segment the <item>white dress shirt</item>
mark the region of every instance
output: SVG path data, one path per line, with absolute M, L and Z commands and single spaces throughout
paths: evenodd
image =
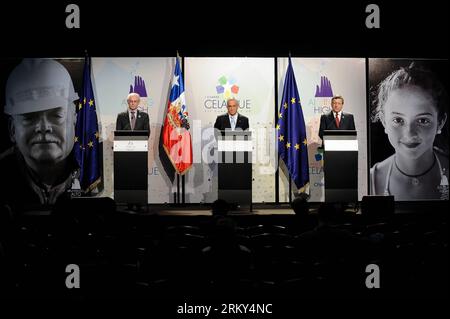
M 236 114 L 232 116 L 232 115 L 229 114 L 229 117 L 231 128 L 234 132 L 236 126 L 238 117 L 238 113 L 236 113 Z M 232 119 L 234 119 L 234 125 L 233 127 L 233 123 Z

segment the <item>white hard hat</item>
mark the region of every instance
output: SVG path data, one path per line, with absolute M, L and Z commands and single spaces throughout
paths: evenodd
M 65 107 L 79 98 L 74 89 L 71 77 L 65 67 L 57 61 L 50 59 L 24 59 L 11 73 L 7 81 L 5 94 L 6 100 L 6 104 L 4 110 L 6 114 L 13 115 L 41 111 L 59 107 Z

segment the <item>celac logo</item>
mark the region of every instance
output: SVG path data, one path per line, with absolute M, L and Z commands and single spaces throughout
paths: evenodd
M 248 99 L 242 96 L 240 98 L 237 96 L 240 90 L 236 80 L 234 77 L 227 77 L 223 75 L 217 81 L 216 87 L 216 91 L 214 95 L 205 96 L 204 105 L 204 110 L 207 112 L 223 112 L 227 107 L 227 100 L 231 98 L 236 99 L 239 103 L 239 111 L 251 111 L 252 106 L 251 99 Z
M 227 78 L 226 76 L 223 76 L 218 79 L 218 85 L 216 86 L 216 90 L 217 94 L 222 94 L 224 99 L 227 99 L 238 94 L 239 90 L 239 86 L 236 84 L 236 80 L 232 77 Z

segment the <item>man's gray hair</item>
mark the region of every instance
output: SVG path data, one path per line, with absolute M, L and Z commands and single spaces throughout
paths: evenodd
M 230 98 L 228 99 L 227 99 L 226 103 L 227 107 L 230 101 L 235 101 L 238 107 L 240 106 L 239 102 L 240 101 L 235 98 Z
M 132 92 L 134 93 L 129 93 L 127 97 L 127 101 L 133 96 L 138 98 L 140 101 L 140 95 L 137 93 L 136 93 Z

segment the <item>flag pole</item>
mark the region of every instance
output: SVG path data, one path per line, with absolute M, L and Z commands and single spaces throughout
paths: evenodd
M 185 204 L 185 174 L 182 174 L 181 177 L 181 199 L 180 196 L 180 191 L 178 194 L 178 199 L 179 197 L 178 203 Z M 182 74 L 184 74 L 184 65 L 182 57 L 180 55 L 179 50 L 177 50 L 177 59 L 180 59 L 180 62 L 182 70 Z M 178 179 L 179 179 L 180 174 L 177 175 Z
M 184 202 L 185 197 L 184 194 L 184 176 L 185 175 L 181 176 L 181 190 L 180 187 L 180 175 L 177 171 L 177 204 L 185 203 Z M 177 61 L 179 59 L 181 60 L 180 53 L 179 55 L 179 50 L 176 50 L 176 57 Z M 181 61 L 179 62 L 181 63 Z
M 292 203 L 292 179 L 290 173 L 289 176 L 289 203 Z M 289 63 L 291 59 L 291 52 L 289 49 Z
M 181 202 L 184 206 L 185 202 L 185 174 L 183 174 L 181 178 L 182 178 L 181 185 L 182 189 L 181 190 L 182 193 Z
M 182 187 L 181 191 L 182 193 L 181 202 L 184 206 L 185 202 L 185 175 L 184 173 L 181 177 L 181 187 Z M 181 67 L 182 71 L 182 75 L 184 75 L 184 61 L 182 57 L 180 55 L 178 50 L 177 49 L 177 54 L 180 59 Z M 184 80 L 183 78 L 183 82 L 184 84 Z
M 275 105 L 275 109 L 274 118 L 277 119 L 278 114 L 279 110 L 278 95 L 278 59 L 279 58 L 275 57 L 274 66 L 274 75 L 275 73 L 274 81 L 274 85 Z M 278 163 L 275 173 L 275 203 L 279 205 L 279 160 Z M 274 129 L 276 129 L 276 125 L 277 125 L 276 121 L 274 121 Z
M 289 173 L 289 203 L 292 203 L 292 179 Z
M 180 175 L 181 174 L 177 173 L 177 204 L 180 204 Z

